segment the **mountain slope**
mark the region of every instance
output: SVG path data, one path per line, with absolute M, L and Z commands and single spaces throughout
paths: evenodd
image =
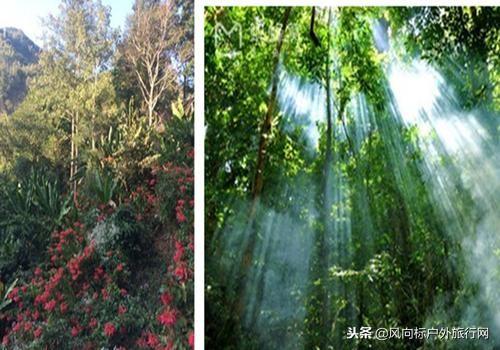
M 38 57 L 40 52 L 40 48 L 20 30 L 16 28 L 0 28 L 0 113 L 12 113 L 17 106 L 23 99 L 27 90 L 27 80 L 30 74 L 30 67 L 38 62 Z

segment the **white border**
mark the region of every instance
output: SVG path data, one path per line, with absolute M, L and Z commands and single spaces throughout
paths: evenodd
M 204 12 L 204 8 L 201 0 L 195 0 L 195 40 L 194 44 L 195 52 L 195 118 L 194 122 L 195 132 L 195 161 L 194 174 L 195 184 L 194 188 L 195 198 L 195 217 L 194 221 L 195 259 L 194 263 L 195 267 L 194 275 L 195 279 L 194 283 L 195 293 L 194 303 L 195 311 L 194 319 L 195 323 L 195 349 L 200 350 L 204 349 L 204 282 L 204 254 L 205 250 L 204 239 L 205 235 L 204 225 L 205 217 L 204 210 L 205 206 L 204 195 L 204 157 L 205 153 L 204 148 L 205 133 L 204 120 Z
M 204 209 L 205 205 L 204 188 L 205 179 L 204 168 L 205 147 L 204 102 L 204 7 L 209 6 L 342 6 L 362 6 L 366 7 L 381 6 L 500 6 L 500 0 L 430 0 L 426 1 L 406 0 L 316 0 L 312 1 L 302 0 L 195 0 L 195 6 L 195 124 L 195 235 L 195 350 L 204 350 L 205 309 L 204 300 L 205 263 L 204 222 L 205 216 Z

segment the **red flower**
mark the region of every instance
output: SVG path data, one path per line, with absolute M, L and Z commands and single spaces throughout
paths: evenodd
M 187 220 L 186 216 L 181 212 L 183 211 L 178 210 L 176 213 L 176 217 L 178 222 L 181 223 L 185 222 Z
M 42 329 L 43 328 L 39 327 L 35 329 L 33 333 L 35 338 L 39 338 L 42 334 Z
M 118 314 L 120 314 L 121 315 L 126 313 L 127 312 L 127 308 L 125 306 L 121 305 L 120 305 L 118 309 Z
M 76 337 L 79 333 L 81 329 L 79 326 L 73 326 L 71 330 L 71 333 L 72 337 Z
M 190 346 L 194 349 L 194 331 L 190 331 L 188 337 L 188 342 Z
M 87 258 L 91 256 L 94 252 L 95 251 L 94 240 L 93 242 L 92 240 L 91 245 L 85 247 L 83 252 L 83 256 Z
M 45 310 L 50 312 L 54 309 L 56 305 L 56 301 L 53 299 L 51 299 L 51 300 L 45 303 L 44 306 L 43 306 Z
M 159 340 L 156 336 L 156 335 L 151 332 L 148 332 L 147 335 L 147 339 L 146 341 L 147 345 L 148 345 L 153 348 L 157 346 L 159 344 Z
M 160 297 L 161 300 L 163 305 L 170 305 L 171 301 L 172 303 L 173 298 L 169 293 L 165 292 L 166 293 L 162 293 Z
M 171 326 L 175 324 L 176 322 L 176 315 L 174 310 L 166 309 L 163 313 L 158 316 L 158 321 L 163 325 L 167 326 Z
M 120 272 L 123 271 L 123 264 L 121 263 L 119 263 L 116 268 L 116 271 Z
M 42 294 L 36 296 L 34 302 L 35 306 L 39 304 L 45 304 L 47 301 L 50 295 L 50 290 L 46 289 Z
M 18 294 L 19 290 L 19 287 L 15 287 L 15 289 L 14 287 L 10 293 L 9 292 L 8 298 L 11 299 L 15 298 Z
M 95 269 L 94 274 L 94 279 L 95 281 L 99 281 L 104 274 L 105 274 L 104 270 L 102 266 L 99 266 Z
M 15 332 L 19 331 L 21 329 L 22 323 L 20 322 L 16 322 L 12 328 L 12 331 Z
M 96 318 L 92 318 L 90 322 L 89 323 L 89 327 L 92 328 L 96 328 L 98 323 L 98 322 Z
M 183 254 L 184 254 L 184 249 L 180 242 L 176 241 L 176 243 L 175 241 L 176 251 L 173 258 L 175 262 L 179 263 L 181 259 Z
M 104 326 L 104 334 L 108 337 L 109 337 L 113 336 L 116 331 L 116 329 L 113 323 L 109 322 L 107 322 Z
M 103 299 L 103 300 L 107 300 L 109 298 L 109 294 L 107 290 L 104 287 L 101 291 Z
M 181 281 L 187 280 L 188 278 L 188 271 L 185 265 L 183 264 L 181 264 L 177 266 L 174 271 L 174 275 L 178 277 Z
M 79 256 L 74 258 L 73 258 L 67 263 L 67 267 L 70 272 L 71 276 L 72 274 L 72 279 L 75 280 L 81 275 L 80 264 L 83 259 L 83 258 Z
M 64 314 L 68 309 L 68 304 L 66 302 L 62 302 L 64 303 L 61 303 L 60 308 L 61 313 Z

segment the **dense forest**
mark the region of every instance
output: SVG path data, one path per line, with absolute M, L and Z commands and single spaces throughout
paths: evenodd
M 206 335 L 206 349 L 495 349 L 500 346 L 500 118 L 500 25 L 500 10 L 494 7 L 330 8 L 308 7 L 208 7 L 205 11 L 205 30 L 206 208 Z M 374 331 L 391 330 L 390 335 Z
M 98 0 L 60 0 L 58 13 L 44 19 L 44 45 L 40 49 L 18 30 L 5 28 L 0 43 L 0 67 L 2 110 L 0 117 L 0 337 L 2 349 L 194 349 L 193 232 L 193 41 L 193 1 L 135 0 L 123 32 L 110 27 L 111 9 Z M 23 54 L 23 48 L 31 50 L 27 56 Z

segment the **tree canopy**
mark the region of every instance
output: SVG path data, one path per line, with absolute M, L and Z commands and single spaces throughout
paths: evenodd
M 205 115 L 207 127 L 206 163 L 206 343 L 209 348 L 246 349 L 302 348 L 307 349 L 349 348 L 406 349 L 429 346 L 436 349 L 461 348 L 491 348 L 499 339 L 476 341 L 414 340 L 392 338 L 385 341 L 365 340 L 351 333 L 360 329 L 461 326 L 496 327 L 491 314 L 484 311 L 495 296 L 488 287 L 497 283 L 476 276 L 478 257 L 470 246 L 486 240 L 498 241 L 486 232 L 494 232 L 499 224 L 493 218 L 498 199 L 498 172 L 493 164 L 498 157 L 498 103 L 495 93 L 497 84 L 498 8 L 432 8 L 208 7 L 205 12 Z M 481 176 L 474 175 L 473 164 L 487 164 Z M 494 247 L 481 252 L 494 262 L 496 255 Z M 480 192 L 492 185 L 491 195 Z

